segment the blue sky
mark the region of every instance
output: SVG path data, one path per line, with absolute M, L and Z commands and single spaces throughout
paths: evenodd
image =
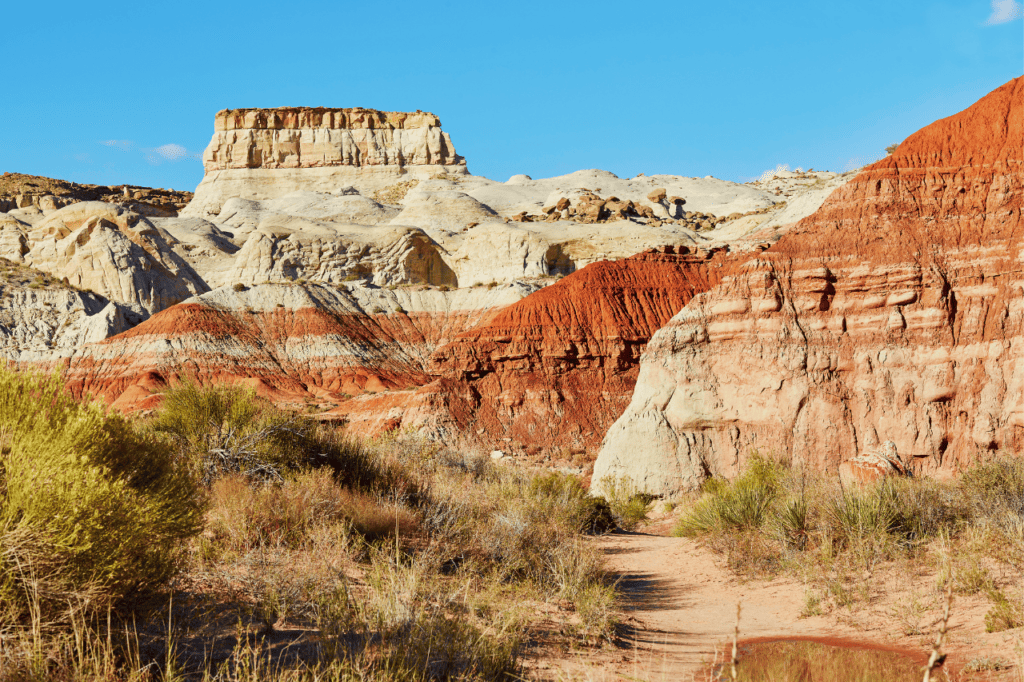
M 4 86 L 1 98 L 0 169 L 88 182 L 193 189 L 202 177 L 200 154 L 212 135 L 214 112 L 224 108 L 308 105 L 436 112 L 473 173 L 503 180 L 518 172 L 540 177 L 599 167 L 622 176 L 662 173 L 746 180 L 780 164 L 838 171 L 879 158 L 885 147 L 933 121 L 960 111 L 993 89 L 1024 72 L 1024 25 L 1018 0 L 863 0 L 859 2 L 556 2 L 405 1 L 377 2 L 96 2 L 9 3 L 4 12 Z

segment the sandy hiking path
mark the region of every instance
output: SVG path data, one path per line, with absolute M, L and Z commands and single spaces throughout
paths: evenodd
M 804 605 L 805 586 L 791 580 L 741 582 L 715 560 L 714 555 L 691 540 L 643 533 L 617 533 L 599 538 L 598 543 L 605 554 L 607 568 L 619 576 L 628 616 L 626 638 L 634 647 L 628 666 L 647 672 L 643 679 L 688 679 L 712 662 L 728 659 L 736 621 L 737 602 L 741 605 L 740 639 L 768 637 L 826 636 L 848 638 L 863 634 L 842 626 L 825 617 L 799 618 Z
M 806 586 L 792 578 L 742 581 L 731 572 L 720 557 L 691 539 L 667 537 L 668 524 L 654 524 L 634 533 L 618 532 L 594 539 L 605 556 L 606 568 L 619 578 L 625 617 L 618 648 L 581 651 L 560 659 L 544 661 L 534 672 L 541 679 L 570 680 L 629 680 L 649 682 L 705 679 L 709 663 L 729 660 L 736 618 L 737 602 L 741 603 L 740 640 L 814 638 L 897 651 L 924 660 L 934 636 L 930 627 L 914 637 L 903 634 L 887 614 L 904 588 L 894 582 L 892 591 L 856 612 L 835 611 L 824 615 L 800 617 L 805 605 Z M 1014 634 L 985 635 L 981 619 L 987 604 L 980 599 L 955 601 L 956 616 L 951 619 L 947 651 L 957 668 L 974 656 L 1003 654 L 1004 659 L 1013 660 Z

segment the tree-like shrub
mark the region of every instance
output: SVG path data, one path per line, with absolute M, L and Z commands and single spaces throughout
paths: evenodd
M 66 393 L 60 377 L 21 373 L 0 366 L 0 601 L 16 615 L 24 615 L 30 601 L 52 606 L 65 602 L 70 594 L 88 592 L 114 601 L 167 580 L 177 570 L 184 540 L 201 530 L 203 500 L 187 468 L 181 465 L 168 443 L 95 404 L 78 402 Z

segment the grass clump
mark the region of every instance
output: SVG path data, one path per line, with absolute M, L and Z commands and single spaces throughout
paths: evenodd
M 647 514 L 654 496 L 639 490 L 630 477 L 616 478 L 607 477 L 600 482 L 600 487 L 615 523 L 624 530 L 631 531 L 648 518 Z
M 748 576 L 769 576 L 785 571 L 806 582 L 808 599 L 803 615 L 814 615 L 871 601 L 873 591 L 887 589 L 875 576 L 881 568 L 918 562 L 938 571 L 934 597 L 918 599 L 925 607 L 895 606 L 908 630 L 936 606 L 947 587 L 959 594 L 986 594 L 993 604 L 986 622 L 989 629 L 1008 629 L 1024 624 L 1024 607 L 1000 590 L 1007 585 L 1001 565 L 1018 572 L 1024 568 L 1024 460 L 999 457 L 975 465 L 956 480 L 943 482 L 912 478 L 892 478 L 846 489 L 825 473 L 804 471 L 753 453 L 734 480 L 709 479 L 682 512 L 673 533 L 700 539 L 725 556 L 731 569 Z M 911 611 L 917 615 L 902 618 Z
M 675 529 L 675 534 L 686 537 L 695 537 L 703 534 L 733 530 L 749 530 L 761 528 L 768 519 L 772 507 L 780 493 L 782 472 L 779 464 L 755 454 L 751 459 L 747 469 L 733 482 L 727 483 L 719 479 L 709 479 L 703 487 L 703 496 L 691 510 L 681 517 Z
M 112 603 L 163 583 L 180 569 L 185 542 L 202 528 L 203 497 L 190 473 L 166 442 L 97 405 L 78 402 L 65 393 L 60 377 L 22 374 L 0 366 L 0 603 L 17 617 L 25 617 L 30 607 L 54 611 L 76 593 L 98 597 L 98 604 Z

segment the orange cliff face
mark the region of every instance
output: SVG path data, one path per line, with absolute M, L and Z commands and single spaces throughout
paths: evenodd
M 432 354 L 428 369 L 437 379 L 415 393 L 358 397 L 339 407 L 335 414 L 345 416 L 356 431 L 369 434 L 396 427 L 419 427 L 447 442 L 509 453 L 539 455 L 576 453 L 590 460 L 604 433 L 629 402 L 642 353 L 651 335 L 695 295 L 718 283 L 734 259 L 723 252 L 678 253 L 671 247 L 613 262 L 596 262 L 500 311 L 488 321 L 462 333 Z
M 670 493 L 697 485 L 708 473 L 734 475 L 750 451 L 791 453 L 794 461 L 834 472 L 841 462 L 893 440 L 901 458 L 919 472 L 948 473 L 995 449 L 1019 453 L 1024 447 L 1024 270 L 1022 205 L 1024 196 L 1024 78 L 1017 78 L 957 115 L 938 121 L 909 137 L 892 155 L 867 168 L 768 251 L 748 261 L 712 291 L 696 298 L 650 341 L 630 406 L 607 434 L 595 469 L 594 478 L 628 476 L 654 493 Z

